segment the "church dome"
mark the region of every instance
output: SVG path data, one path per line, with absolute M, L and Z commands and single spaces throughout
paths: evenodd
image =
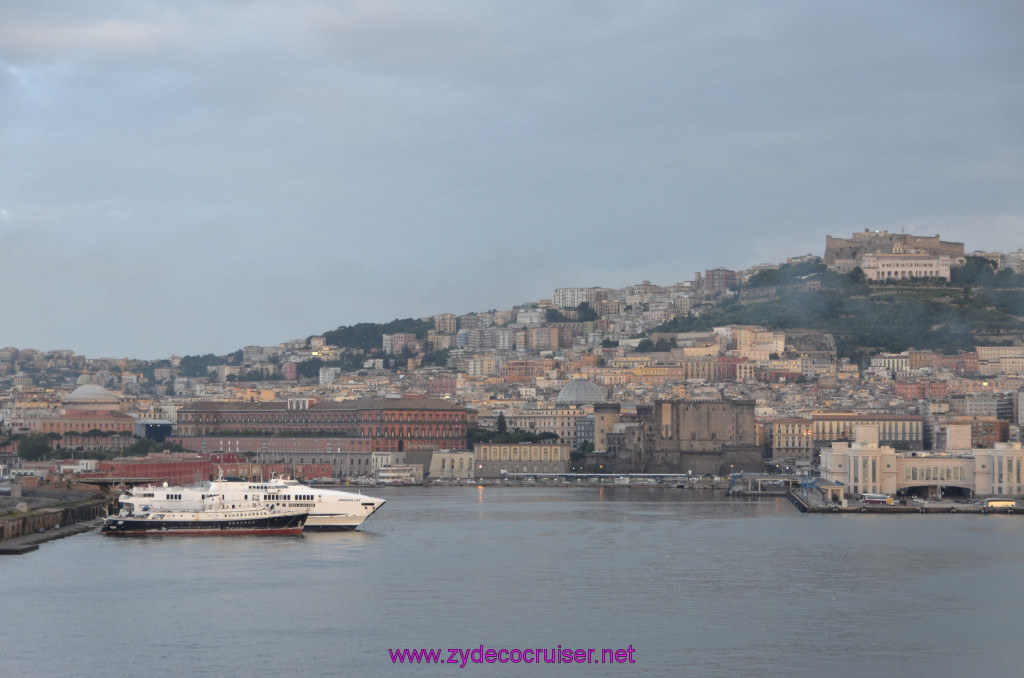
M 85 384 L 77 388 L 64 398 L 64 403 L 75 409 L 107 409 L 120 405 L 120 397 L 97 384 Z
M 562 405 L 590 405 L 605 400 L 606 396 L 605 391 L 592 382 L 584 379 L 575 379 L 561 389 L 557 398 L 557 404 Z

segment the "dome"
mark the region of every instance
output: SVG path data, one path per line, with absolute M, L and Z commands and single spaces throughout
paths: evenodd
M 575 379 L 562 388 L 557 398 L 557 404 L 562 405 L 590 405 L 605 400 L 606 396 L 605 391 L 592 382 L 584 379 Z
M 115 394 L 100 386 L 93 384 L 85 384 L 77 388 L 71 393 L 64 398 L 64 402 L 77 405 L 82 404 L 120 404 L 120 398 Z

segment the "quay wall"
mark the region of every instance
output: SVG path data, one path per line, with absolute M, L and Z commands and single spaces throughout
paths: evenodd
M 59 525 L 67 525 L 92 520 L 106 515 L 107 505 L 103 499 L 95 499 L 64 506 L 50 506 L 32 510 L 27 512 L 14 512 L 0 516 L 0 542 L 34 533 L 39 529 L 49 530 Z

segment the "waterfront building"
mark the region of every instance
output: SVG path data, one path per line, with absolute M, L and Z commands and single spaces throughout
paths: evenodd
M 944 453 L 899 452 L 878 442 L 877 427 L 858 427 L 856 442 L 837 442 L 821 451 L 821 477 L 825 482 L 842 485 L 848 498 L 867 493 L 893 495 L 902 490 L 912 490 L 934 496 L 947 496 L 951 490 L 975 496 L 999 495 L 1024 496 L 1024 450 L 1020 443 L 997 443 L 993 448 L 981 449 L 954 444 Z M 962 441 L 964 437 L 954 430 L 952 439 Z
M 533 443 L 503 444 L 494 443 L 480 444 L 474 446 L 476 464 L 475 477 L 482 478 L 497 478 L 507 473 L 568 473 L 571 447 L 568 443 L 550 442 Z
M 226 455 L 251 458 L 260 463 L 276 463 L 290 465 L 321 464 L 331 467 L 333 477 L 350 477 L 370 474 L 374 452 L 366 442 L 358 439 L 315 436 L 285 437 L 262 435 L 242 436 L 228 435 L 224 436 L 210 435 L 194 437 L 172 437 L 167 440 L 182 446 L 185 450 L 206 455 Z
M 474 468 L 476 457 L 474 452 L 463 450 L 442 450 L 426 453 L 430 455 L 429 465 L 424 467 L 431 480 L 467 480 L 476 477 Z
M 721 399 L 704 400 L 683 399 L 679 400 L 658 400 L 653 404 L 637 405 L 635 421 L 628 421 L 617 404 L 595 404 L 595 451 L 586 457 L 587 470 L 621 473 L 727 473 L 731 470 L 759 471 L 763 469 L 762 446 L 758 446 L 754 412 L 755 404 L 753 400 Z
M 423 477 L 423 466 L 419 464 L 409 464 L 384 467 L 376 470 L 373 474 L 374 479 L 378 482 L 387 485 L 409 485 L 422 483 Z
M 94 474 L 82 474 L 83 479 L 87 477 L 123 479 L 139 482 L 166 482 L 173 485 L 182 485 L 208 479 L 212 471 L 211 458 L 194 455 L 181 455 L 165 454 L 152 456 L 142 459 L 98 460 Z
M 473 423 L 473 413 L 466 408 L 444 400 L 421 398 L 394 398 L 320 402 L 314 399 L 297 398 L 284 401 L 258 402 L 195 402 L 179 409 L 176 430 L 177 435 L 183 438 L 214 436 L 234 438 L 316 436 L 344 439 L 351 449 L 369 452 L 380 450 L 401 451 L 411 449 L 459 449 L 465 446 L 467 427 Z

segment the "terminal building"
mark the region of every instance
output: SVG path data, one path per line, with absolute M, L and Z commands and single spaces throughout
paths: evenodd
M 861 494 L 879 494 L 894 495 L 902 491 L 933 497 L 944 497 L 956 494 L 964 496 L 1000 496 L 1024 497 L 1024 447 L 1019 443 L 996 443 L 992 448 L 972 448 L 970 442 L 970 426 L 950 425 L 947 432 L 946 452 L 898 452 L 891 447 L 879 445 L 877 426 L 857 426 L 855 442 L 837 442 L 821 450 L 821 476 L 823 481 L 843 487 L 846 495 L 851 498 Z

